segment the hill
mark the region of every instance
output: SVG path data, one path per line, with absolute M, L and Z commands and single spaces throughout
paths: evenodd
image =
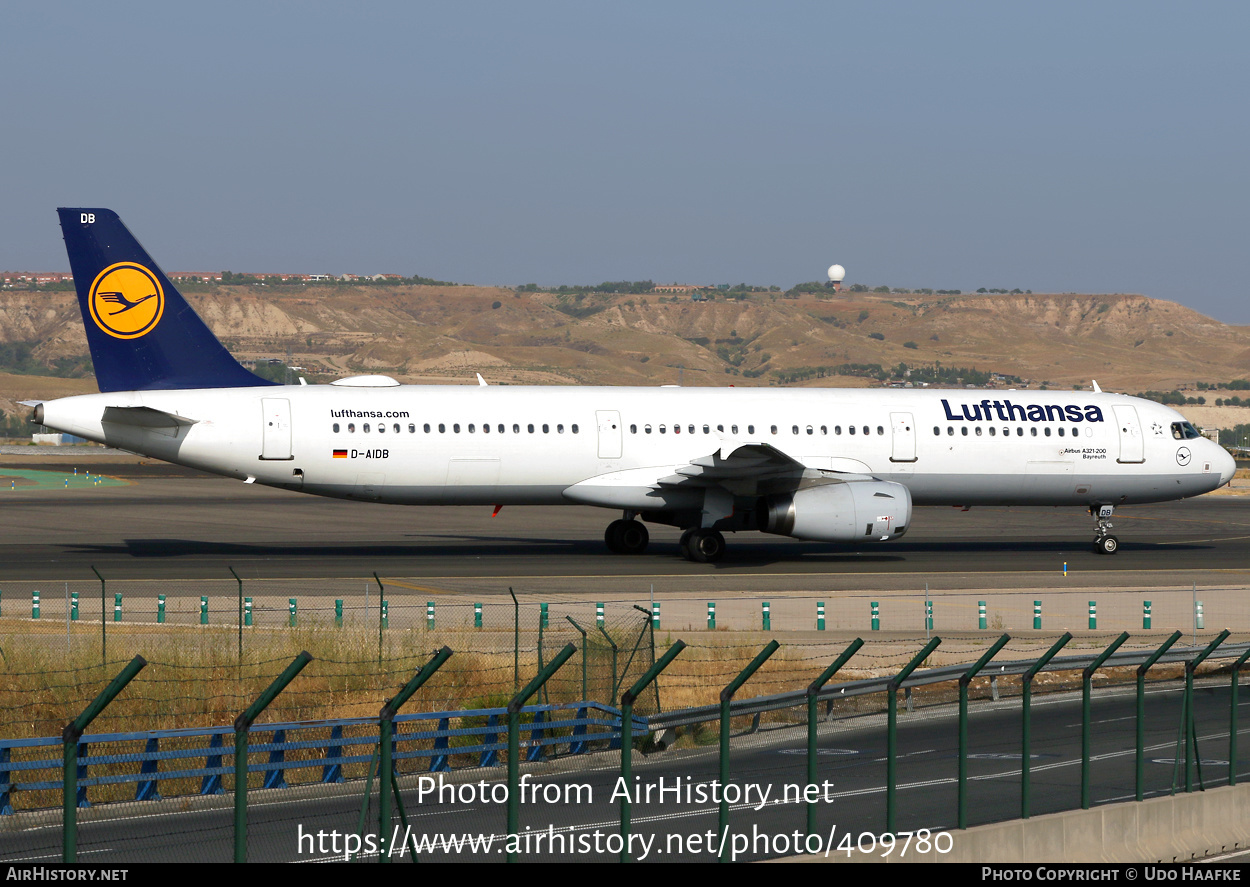
M 1107 390 L 1168 390 L 1250 377 L 1250 329 L 1225 325 L 1182 306 L 1137 295 L 1011 294 L 936 296 L 853 293 L 788 297 L 775 292 L 697 302 L 682 296 L 542 293 L 481 286 L 364 286 L 218 286 L 188 293 L 189 301 L 237 357 L 244 360 L 282 359 L 314 378 L 368 372 L 388 373 L 406 382 L 472 384 L 477 371 L 493 383 L 633 385 L 870 385 L 906 363 L 912 380 L 935 379 L 947 385 L 981 380 L 955 368 L 1012 376 L 1002 385 L 1068 387 L 1096 380 Z M 75 298 L 65 291 L 0 291 L 0 359 L 0 390 L 0 410 L 22 397 L 45 397 L 73 380 L 41 381 L 31 372 L 81 376 L 87 349 Z

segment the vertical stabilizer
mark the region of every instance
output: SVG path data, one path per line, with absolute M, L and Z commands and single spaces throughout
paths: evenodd
M 237 362 L 212 333 L 112 210 L 97 208 L 58 208 L 58 212 L 100 391 L 264 386 L 274 384 L 251 373 Z

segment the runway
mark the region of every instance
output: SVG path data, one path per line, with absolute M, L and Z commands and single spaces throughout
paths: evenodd
M 862 548 L 801 542 L 757 533 L 731 534 L 726 559 L 715 565 L 688 564 L 677 555 L 677 530 L 651 525 L 652 543 L 645 555 L 610 555 L 601 537 L 614 513 L 602 509 L 506 507 L 493 519 L 488 508 L 414 508 L 325 499 L 249 485 L 166 464 L 100 457 L 94 462 L 6 457 L 0 463 L 5 533 L 0 541 L 0 580 L 90 578 L 92 566 L 115 579 L 217 578 L 233 566 L 254 578 L 297 578 L 383 575 L 408 577 L 549 578 L 553 584 L 659 579 L 678 581 L 685 590 L 701 593 L 748 582 L 756 589 L 817 590 L 847 584 L 868 590 L 932 576 L 970 588 L 1084 586 L 1110 587 L 1187 584 L 1224 585 L 1245 583 L 1250 573 L 1250 497 L 1214 495 L 1173 503 L 1120 508 L 1114 517 L 1121 553 L 1110 557 L 1091 552 L 1092 520 L 1078 508 L 917 508 L 908 534 L 898 542 Z M 61 473 L 98 471 L 109 483 L 30 486 L 9 483 L 5 468 Z

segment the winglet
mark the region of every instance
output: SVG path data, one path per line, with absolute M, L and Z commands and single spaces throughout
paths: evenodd
M 480 387 L 487 387 L 488 383 L 484 379 L 480 373 L 475 373 L 477 380 Z
M 1102 389 L 1099 386 L 1096 380 L 1091 380 L 1092 390 L 1096 393 L 1102 393 Z

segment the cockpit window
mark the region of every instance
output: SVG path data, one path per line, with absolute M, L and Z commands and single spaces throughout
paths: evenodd
M 1189 422 L 1176 422 L 1171 424 L 1172 437 L 1178 440 L 1187 440 L 1197 438 L 1201 436 L 1200 432 Z

